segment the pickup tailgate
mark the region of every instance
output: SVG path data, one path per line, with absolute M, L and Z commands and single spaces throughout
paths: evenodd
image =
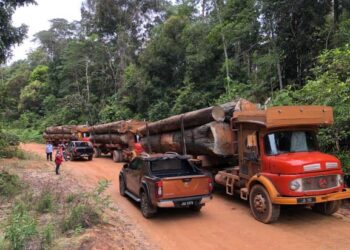
M 172 177 L 162 178 L 163 186 L 163 199 L 179 198 L 184 197 L 196 196 L 203 195 L 207 195 L 210 193 L 209 188 L 209 177 L 205 175 L 193 175 L 189 176 Z

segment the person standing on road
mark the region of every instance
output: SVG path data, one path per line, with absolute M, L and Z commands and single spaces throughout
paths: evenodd
M 46 145 L 46 149 L 47 161 L 50 161 L 48 160 L 52 161 L 53 145 L 52 146 L 51 142 L 48 141 Z
M 59 175 L 59 170 L 61 163 L 62 165 L 63 160 L 61 152 L 58 151 L 60 150 L 57 150 L 55 159 L 56 169 L 55 168 L 56 175 Z

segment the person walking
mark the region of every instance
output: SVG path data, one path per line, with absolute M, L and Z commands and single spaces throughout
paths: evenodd
M 63 160 L 63 158 L 61 152 L 58 150 L 57 150 L 55 159 L 56 169 L 55 168 L 56 175 L 57 175 L 61 174 L 59 172 L 60 165 L 62 164 Z
M 47 161 L 50 161 L 48 160 L 52 161 L 53 145 L 52 146 L 51 142 L 48 141 L 46 145 L 46 149 Z

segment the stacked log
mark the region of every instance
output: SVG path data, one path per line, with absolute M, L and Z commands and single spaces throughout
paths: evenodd
M 90 129 L 91 132 L 90 141 L 96 144 L 106 144 L 113 145 L 115 144 L 129 146 L 134 142 L 134 136 L 138 128 L 144 125 L 146 123 L 138 121 L 132 120 L 125 121 L 120 121 L 103 124 L 92 126 Z
M 47 141 L 62 141 L 77 140 L 77 138 L 75 132 L 76 131 L 78 126 L 74 125 L 63 125 L 61 126 L 53 126 L 46 128 L 43 134 L 43 138 Z
M 177 152 L 181 154 L 185 153 L 197 156 L 202 155 L 221 157 L 232 156 L 233 144 L 232 146 L 233 136 L 232 130 L 230 127 L 229 121 L 233 114 L 234 110 L 240 109 L 240 106 L 249 102 L 241 98 L 240 100 L 227 103 L 219 106 L 215 106 L 193 111 L 178 115 L 169 117 L 165 119 L 147 124 L 137 131 L 143 136 L 141 143 L 147 152 L 152 153 L 163 153 L 169 151 Z

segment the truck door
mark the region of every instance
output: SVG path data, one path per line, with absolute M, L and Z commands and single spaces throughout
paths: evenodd
M 125 173 L 127 189 L 136 195 L 139 195 L 139 191 L 142 171 L 143 161 L 140 159 L 135 159 L 135 160 L 131 162 Z
M 259 173 L 261 170 L 260 153 L 258 140 L 259 136 L 258 130 L 250 129 L 246 129 L 248 130 L 243 129 L 242 132 L 241 138 L 242 142 L 239 144 L 242 145 L 240 152 L 240 173 L 241 177 L 248 178 L 249 178 L 257 173 Z

